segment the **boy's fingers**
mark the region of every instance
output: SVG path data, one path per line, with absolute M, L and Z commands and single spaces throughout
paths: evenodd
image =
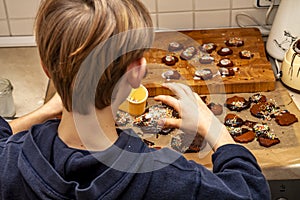
M 172 107 L 176 110 L 178 111 L 179 110 L 179 106 L 178 101 L 176 98 L 166 95 L 159 95 L 155 97 L 154 96 L 154 100 L 159 101 Z
M 166 118 L 161 120 L 160 119 L 159 124 L 165 128 L 175 128 L 179 129 L 181 126 L 181 121 L 182 121 L 181 119 L 171 118 Z

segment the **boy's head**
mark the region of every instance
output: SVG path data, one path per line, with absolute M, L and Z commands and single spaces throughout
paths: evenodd
M 69 111 L 77 111 L 82 113 L 86 112 L 86 105 L 78 106 L 72 109 L 72 101 L 73 87 L 79 70 L 82 63 L 94 48 L 114 35 L 131 30 L 152 27 L 151 19 L 147 10 L 138 0 L 43 0 L 39 9 L 36 20 L 36 28 L 35 30 L 36 40 L 43 66 L 52 80 L 58 92 L 61 97 L 65 108 Z M 100 55 L 97 68 L 105 68 L 97 87 L 96 91 L 86 91 L 87 86 L 80 86 L 84 93 L 78 95 L 86 96 L 92 93 L 96 94 L 94 99 L 89 100 L 91 104 L 95 104 L 96 108 L 101 109 L 111 104 L 111 99 L 112 93 L 117 82 L 126 72 L 128 65 L 144 56 L 145 46 L 150 46 L 153 39 L 153 35 L 148 33 L 138 32 L 131 39 L 125 38 L 133 36 L 126 35 L 119 39 L 120 44 L 117 49 L 106 49 L 107 56 Z M 104 60 L 108 58 L 115 52 L 121 56 L 107 66 L 103 66 Z M 135 43 L 134 45 L 137 50 L 130 52 L 126 52 L 126 47 L 128 42 Z M 119 54 L 123 52 L 126 54 Z

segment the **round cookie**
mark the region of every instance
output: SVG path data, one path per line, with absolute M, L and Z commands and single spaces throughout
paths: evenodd
M 216 104 L 212 102 L 207 105 L 209 109 L 213 112 L 214 115 L 221 115 L 223 112 L 223 106 L 220 104 Z
M 218 63 L 217 66 L 222 67 L 227 67 L 225 68 L 232 67 L 233 67 L 234 64 L 233 63 L 229 58 L 225 58 L 221 59 Z
M 243 50 L 239 52 L 239 57 L 242 59 L 251 59 L 254 55 L 250 52 L 252 51 L 247 50 Z
M 209 55 L 205 55 L 199 58 L 199 62 L 202 64 L 212 64 L 210 63 L 214 62 L 214 57 L 213 57 Z
M 185 48 L 180 55 L 180 58 L 183 60 L 188 60 L 192 59 L 197 52 L 196 48 L 192 46 L 188 46 L 190 47 Z
M 200 46 L 199 47 L 200 51 L 207 53 L 209 53 L 209 54 L 213 52 L 217 47 L 218 46 L 214 43 L 210 42 L 211 43 L 205 43 Z
M 244 122 L 240 117 L 235 114 L 231 113 L 230 113 L 226 115 L 224 121 L 224 125 L 230 127 L 240 127 L 242 126 Z
M 176 80 L 180 79 L 181 76 L 177 70 L 169 70 L 167 71 L 163 73 L 162 72 L 162 77 L 165 79 L 169 79 L 167 80 L 171 79 Z
M 172 52 L 177 51 L 179 51 L 183 49 L 184 48 L 182 44 L 177 42 L 171 42 L 170 44 L 169 42 L 168 49 L 168 50 Z
M 162 59 L 162 62 L 169 66 L 174 66 L 179 60 L 176 56 L 168 55 L 166 57 L 165 55 Z
M 230 98 L 227 98 L 225 104 L 225 105 L 229 110 L 234 111 L 240 112 L 241 111 L 249 108 L 251 104 L 249 100 L 248 102 L 244 97 L 234 96 Z
M 207 80 L 212 78 L 213 76 L 212 71 L 209 69 L 202 69 L 200 70 L 196 70 L 195 72 L 195 76 L 198 77 L 203 80 Z
M 223 47 L 221 48 L 216 52 L 221 56 L 225 56 L 233 54 L 233 50 L 227 47 Z
M 231 68 L 221 67 L 219 70 L 220 75 L 223 77 L 230 76 L 234 76 L 235 75 L 235 71 Z
M 241 38 L 237 37 L 232 37 L 225 41 L 225 44 L 230 47 L 235 47 L 233 46 L 238 47 L 245 45 L 244 44 L 244 42 Z

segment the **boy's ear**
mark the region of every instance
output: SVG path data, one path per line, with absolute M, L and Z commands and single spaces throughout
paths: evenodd
M 45 73 L 50 80 L 51 78 L 51 77 L 49 73 L 49 72 L 41 60 L 41 65 Z
M 147 63 L 145 58 L 143 57 L 137 60 L 132 62 L 127 68 L 127 79 L 130 84 L 132 88 L 137 88 L 140 86 L 141 82 L 144 77 L 146 73 L 146 65 Z

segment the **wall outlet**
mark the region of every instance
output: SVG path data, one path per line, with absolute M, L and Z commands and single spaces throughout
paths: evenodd
M 254 0 L 254 3 L 255 7 L 260 8 L 265 8 L 270 6 L 272 2 L 272 0 L 260 0 Z M 273 5 L 278 6 L 280 2 L 280 0 L 273 0 L 274 1 L 275 1 L 275 4 Z

